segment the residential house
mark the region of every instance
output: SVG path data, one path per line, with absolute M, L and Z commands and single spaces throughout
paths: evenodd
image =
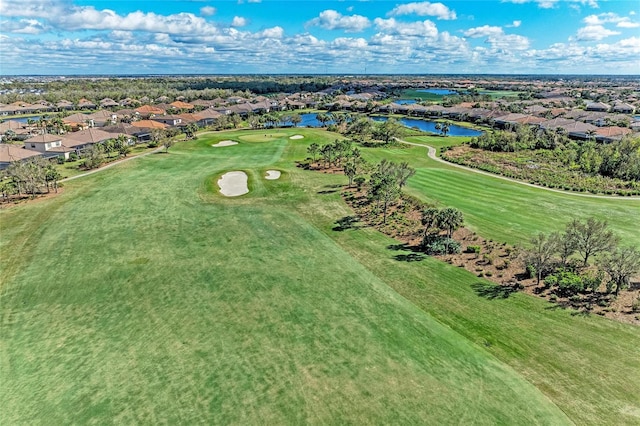
M 93 125 L 92 127 L 102 127 L 106 125 L 110 125 L 115 124 L 118 118 L 117 114 L 113 112 L 104 110 L 100 110 L 88 115 L 87 114 L 87 118 L 92 121 Z
M 93 102 L 87 99 L 83 98 L 78 101 L 77 105 L 78 109 L 96 109 L 97 105 Z
M 607 127 L 601 127 L 595 130 L 595 137 L 598 142 L 608 143 L 622 139 L 625 136 L 632 133 L 632 129 L 615 126 L 611 126 Z
M 108 140 L 117 138 L 119 135 L 96 128 L 91 128 L 85 130 L 69 133 L 66 136 L 63 141 L 63 146 L 79 152 L 93 145 L 104 142 Z
M 60 135 L 44 134 L 40 134 L 27 139 L 24 142 L 24 148 L 30 150 L 36 151 L 42 154 L 46 158 L 62 156 L 66 159 L 69 159 L 69 154 L 72 150 L 63 145 L 63 139 Z
M 589 111 L 593 111 L 608 112 L 611 108 L 611 106 L 605 103 L 599 102 L 590 102 L 592 103 L 587 103 L 585 110 Z
M 620 102 L 613 105 L 612 111 L 615 112 L 626 114 L 632 114 L 636 111 L 634 106 L 627 103 Z
M 154 106 L 147 105 L 143 105 L 143 106 L 136 108 L 135 110 L 141 117 L 148 118 L 152 116 L 165 114 L 165 110 Z
M 181 124 L 182 120 L 180 116 L 176 115 L 163 115 L 159 116 L 154 116 L 149 119 L 153 121 L 169 125 L 170 126 L 176 126 L 180 124 Z
M 120 104 L 112 99 L 108 98 L 103 98 L 105 99 L 100 100 L 100 107 L 103 108 L 109 108 L 118 107 L 121 105 Z
M 9 144 L 0 144 L 0 170 L 6 169 L 12 162 L 19 161 L 23 161 L 28 160 L 35 157 L 42 156 L 42 153 L 37 151 L 25 148 L 17 145 Z

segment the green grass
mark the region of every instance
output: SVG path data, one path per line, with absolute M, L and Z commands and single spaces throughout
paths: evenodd
M 479 279 L 458 268 L 429 259 L 410 263 L 394 260 L 398 252 L 385 248 L 394 242 L 370 229 L 333 232 L 334 221 L 350 213 L 335 186 L 345 182 L 344 176 L 304 171 L 293 167 L 294 160 L 305 158 L 307 144 L 332 142 L 337 136 L 320 130 L 287 129 L 261 141 L 260 132 L 223 132 L 174 146 L 168 154 L 153 154 L 67 184 L 66 192 L 55 198 L 0 211 L 0 256 L 2 318 L 0 356 L 0 423 L 262 423 L 343 423 L 604 424 L 638 423 L 640 406 L 640 334 L 637 329 L 599 318 L 577 317 L 524 294 L 497 301 L 478 296 L 472 287 Z M 448 170 L 420 157 L 421 148 L 364 151 L 371 158 L 382 154 L 397 162 L 405 158 L 422 167 L 411 181 L 411 190 L 424 197 L 422 176 L 436 177 Z M 225 198 L 217 193 L 216 179 L 227 170 L 246 170 L 251 192 L 243 197 Z M 273 168 L 284 171 L 280 181 L 263 180 L 264 171 Z M 210 145 L 226 138 L 240 141 L 238 145 L 216 149 Z M 305 134 L 304 140 L 289 140 L 293 134 Z M 566 202 L 548 195 L 548 202 Z

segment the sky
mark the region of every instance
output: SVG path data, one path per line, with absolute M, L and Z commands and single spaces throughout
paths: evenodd
M 640 0 L 478 0 L 432 2 L 372 1 L 192 0 L 0 0 L 0 75 L 155 74 L 537 74 L 640 74 Z

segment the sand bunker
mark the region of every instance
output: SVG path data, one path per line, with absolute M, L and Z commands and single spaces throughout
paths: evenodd
M 238 142 L 230 140 L 225 140 L 221 141 L 216 144 L 212 144 L 213 147 L 223 147 L 230 146 L 238 144 Z
M 293 135 L 295 136 L 291 136 L 290 139 L 302 139 L 305 137 L 302 135 Z
M 231 171 L 233 172 L 228 172 L 221 176 L 217 183 L 220 188 L 220 192 L 224 195 L 228 197 L 239 196 L 245 194 L 249 192 L 248 185 L 248 179 L 247 174 L 241 171 Z
M 266 174 L 265 179 L 270 180 L 276 180 L 280 178 L 281 174 L 281 172 L 277 170 L 268 170 L 266 171 L 267 175 Z

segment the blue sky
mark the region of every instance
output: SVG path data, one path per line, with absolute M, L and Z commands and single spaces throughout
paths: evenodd
M 0 75 L 59 74 L 127 74 L 334 73 L 416 73 L 577 74 L 640 74 L 640 0 L 492 0 L 421 2 L 383 1 L 178 0 L 135 1 L 131 0 L 0 0 Z

